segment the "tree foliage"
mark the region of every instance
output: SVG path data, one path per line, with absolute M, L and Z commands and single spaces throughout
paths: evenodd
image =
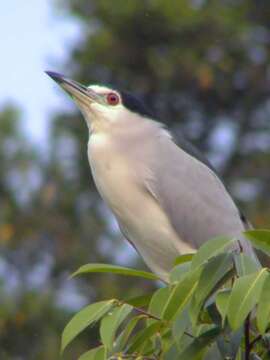
M 269 359 L 270 309 L 269 303 L 270 293 L 270 269 L 261 267 L 256 260 L 242 253 L 242 247 L 237 248 L 238 240 L 227 238 L 215 238 L 206 243 L 190 258 L 184 255 L 177 259 L 178 264 L 171 270 L 168 283 L 153 293 L 150 297 L 146 295 L 141 301 L 140 306 L 135 306 L 133 299 L 114 299 L 98 302 L 87 306 L 74 315 L 65 328 L 62 335 L 62 352 L 87 327 L 99 322 L 100 344 L 81 355 L 80 360 L 100 359 L 165 359 L 197 360 L 222 359 Z M 269 236 L 270 231 L 256 231 L 252 231 L 251 241 L 257 245 L 262 243 L 267 254 L 270 248 Z M 111 265 L 92 264 L 83 267 L 74 274 L 79 275 L 89 272 L 112 271 Z M 137 270 L 129 269 L 129 271 L 119 269 L 118 274 L 126 276 L 143 276 Z M 145 278 L 150 279 L 149 274 L 145 272 Z

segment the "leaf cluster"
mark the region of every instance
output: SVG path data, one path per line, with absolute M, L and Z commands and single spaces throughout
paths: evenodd
M 91 304 L 79 311 L 67 324 L 62 335 L 62 351 L 87 327 L 99 322 L 100 344 L 82 355 L 78 360 L 129 359 L 199 360 L 208 359 L 269 359 L 270 295 L 270 273 L 268 268 L 262 268 L 257 260 L 243 253 L 237 239 L 218 237 L 208 241 L 194 254 L 188 254 L 178 257 L 165 285 L 153 293 L 130 299 L 112 299 Z M 128 276 L 143 277 L 150 280 L 159 280 L 155 274 L 123 267 L 101 264 L 89 264 L 80 268 L 74 275 L 96 272 L 105 272 Z M 264 230 L 246 232 L 246 236 L 255 247 L 269 254 L 270 250 L 270 231 Z

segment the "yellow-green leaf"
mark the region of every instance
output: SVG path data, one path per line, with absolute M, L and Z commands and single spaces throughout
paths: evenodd
M 112 300 L 108 301 L 101 301 L 87 306 L 80 311 L 75 315 L 71 319 L 66 326 L 62 334 L 61 347 L 61 351 L 63 352 L 67 345 L 82 331 L 88 326 L 99 320 L 101 318 L 114 306 L 116 300 Z
M 194 256 L 192 260 L 191 266 L 192 270 L 201 265 L 209 259 L 209 258 L 214 256 L 228 249 L 228 248 L 237 240 L 226 237 L 219 237 L 208 240 L 205 244 L 202 245 Z
M 127 304 L 124 304 L 114 309 L 113 308 L 112 312 L 108 312 L 106 316 L 102 319 L 100 327 L 100 334 L 102 342 L 108 350 L 112 349 L 117 329 L 125 319 L 130 313 L 132 311 L 133 307 Z
M 227 314 L 228 302 L 230 297 L 231 291 L 231 289 L 226 289 L 219 292 L 216 297 L 216 305 L 219 312 L 222 318 L 222 320 L 223 326 Z
M 141 347 L 143 347 L 147 342 L 150 339 L 156 334 L 158 333 L 162 325 L 162 323 L 158 321 L 156 321 L 136 334 L 133 339 L 132 343 L 130 345 L 127 350 L 127 353 L 132 353 L 136 351 L 139 351 Z
M 181 312 L 190 300 L 196 288 L 201 271 L 201 267 L 198 268 L 191 272 L 186 276 L 178 283 L 174 286 L 173 286 L 167 301 L 164 307 L 161 317 L 165 320 L 171 320 L 175 315 L 177 313 Z
M 84 265 L 81 267 L 71 275 L 72 277 L 83 274 L 92 273 L 111 273 L 128 276 L 141 277 L 146 279 L 155 280 L 160 280 L 160 278 L 156 275 L 150 272 L 143 271 L 124 267 L 112 265 L 104 264 L 99 264 L 95 263 L 97 264 L 88 264 Z
M 95 348 L 88 351 L 81 355 L 78 360 L 106 360 L 106 352 L 104 347 L 102 346 Z
M 270 273 L 268 272 L 265 280 L 263 286 L 260 298 L 259 299 L 257 311 L 257 325 L 259 330 L 261 334 L 265 333 L 270 323 Z
M 267 274 L 267 272 L 265 268 L 256 273 L 238 278 L 235 282 L 233 286 L 229 300 L 227 312 L 228 320 L 231 327 L 234 330 L 238 329 L 244 322 L 246 318 L 251 311 L 257 303 L 260 296 L 263 284 Z
M 244 233 L 245 235 L 251 242 L 254 247 L 264 252 L 268 255 L 270 255 L 270 230 L 265 230 L 251 230 L 247 231 Z
M 177 257 L 174 262 L 174 266 L 188 262 L 190 262 L 195 254 L 196 253 L 186 253 L 188 254 L 184 254 Z

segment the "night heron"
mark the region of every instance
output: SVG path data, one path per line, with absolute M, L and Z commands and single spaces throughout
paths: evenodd
M 157 122 L 144 104 L 131 94 L 115 90 L 104 86 L 94 85 L 87 87 L 54 72 L 47 72 L 73 99 L 84 116 L 89 129 L 88 156 L 94 180 L 100 194 L 115 216 L 123 234 L 142 256 L 148 267 L 165 281 L 177 255 L 192 252 L 209 239 L 219 236 L 226 236 L 238 238 L 245 252 L 255 256 L 251 246 L 245 239 L 242 233 L 248 225 L 221 181 L 203 155 L 184 139 L 177 146 L 172 136 L 162 123 Z

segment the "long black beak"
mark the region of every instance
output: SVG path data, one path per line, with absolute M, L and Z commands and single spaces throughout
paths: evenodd
M 69 79 L 62 75 L 58 73 L 51 71 L 45 71 L 45 73 L 49 76 L 62 87 L 65 91 L 79 102 L 89 101 L 92 102 L 100 102 L 102 101 L 102 97 L 91 89 L 90 89 L 83 85 L 73 80 Z

